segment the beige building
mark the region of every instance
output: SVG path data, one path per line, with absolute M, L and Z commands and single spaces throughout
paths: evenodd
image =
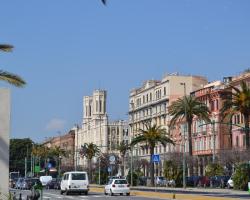
M 109 121 L 106 109 L 107 95 L 106 91 L 102 90 L 95 90 L 92 96 L 83 96 L 83 119 L 81 127 L 76 128 L 75 148 L 76 166 L 83 166 L 86 164 L 86 160 L 82 158 L 79 154 L 79 148 L 86 143 L 90 143 L 92 142 L 98 146 L 102 153 L 109 153 L 118 154 L 117 147 L 123 139 L 128 142 L 128 129 L 126 121 L 121 120 L 110 122 Z
M 64 157 L 62 157 L 61 162 L 61 169 L 64 170 L 73 170 L 74 168 L 74 162 L 75 164 L 74 158 L 75 142 L 75 130 L 70 130 L 67 134 L 61 135 L 47 139 L 43 144 L 43 145 L 48 147 L 49 148 L 61 147 L 59 148 L 66 151 L 64 152 L 67 152 L 68 156 Z
M 168 131 L 168 126 L 170 121 L 170 117 L 168 114 L 168 108 L 173 101 L 191 92 L 203 87 L 207 83 L 207 79 L 205 77 L 197 76 L 186 76 L 176 74 L 168 74 L 164 76 L 162 80 L 151 80 L 145 81 L 141 88 L 134 89 L 130 92 L 129 101 L 129 118 L 130 134 L 131 138 L 135 137 L 138 133 L 139 129 L 145 129 L 145 122 L 151 122 L 151 124 L 155 124 L 160 125 Z M 150 160 L 149 153 L 149 149 L 142 145 L 141 145 L 134 148 L 133 154 L 140 159 L 144 158 L 145 159 Z M 165 148 L 161 145 L 158 145 L 155 149 L 155 154 L 160 154 L 162 161 L 166 159 L 167 153 L 173 151 L 174 149 L 173 145 L 170 145 Z M 159 162 L 161 163 L 156 167 L 155 173 L 158 175 L 162 175 L 162 168 L 163 162 Z M 146 170 L 146 175 L 148 175 L 148 171 Z

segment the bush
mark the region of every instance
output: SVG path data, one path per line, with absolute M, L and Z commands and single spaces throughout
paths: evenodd
M 183 178 L 183 173 L 182 166 L 178 166 L 177 164 L 170 160 L 169 161 L 165 161 L 164 166 L 164 175 L 167 180 L 174 180 L 177 187 L 178 187 L 182 186 Z
M 244 164 L 240 164 L 240 165 L 236 167 L 236 170 L 233 176 L 234 188 L 235 189 L 243 190 L 247 190 L 248 186 L 248 182 L 250 181 L 250 165 L 245 163 Z
M 133 179 L 133 186 L 134 186 L 138 185 L 139 179 L 138 172 L 137 171 L 133 171 L 132 173 Z M 127 176 L 127 180 L 131 186 L 131 176 L 130 169 Z
M 220 164 L 216 163 L 211 163 L 207 165 L 205 169 L 205 175 L 209 177 L 219 176 L 223 175 L 224 170 L 222 166 Z

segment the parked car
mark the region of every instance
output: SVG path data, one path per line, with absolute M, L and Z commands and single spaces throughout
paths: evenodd
M 18 179 L 15 185 L 15 189 L 21 189 L 22 187 L 22 183 L 24 179 L 25 178 L 18 178 Z
M 30 189 L 29 178 L 24 178 L 21 183 L 20 188 L 20 189 L 25 190 L 26 190 Z
M 104 192 L 105 195 L 110 194 L 108 195 L 113 196 L 115 194 L 119 194 L 121 195 L 126 194 L 128 197 L 130 194 L 130 190 L 129 185 L 126 179 L 113 179 L 109 181 L 107 185 L 105 185 Z
M 52 179 L 48 184 L 47 182 L 46 189 L 60 189 L 60 185 L 61 179 L 57 179 L 56 178 Z
M 29 189 L 30 189 L 34 188 L 32 187 L 38 184 L 42 184 L 39 178 L 30 178 L 28 184 L 29 182 Z
M 214 177 L 210 177 L 210 182 L 212 182 L 212 186 L 215 187 L 225 188 L 227 185 L 227 183 L 230 177 L 228 176 L 212 176 Z
M 142 186 L 146 186 L 147 184 L 147 180 L 150 178 L 146 176 L 142 176 L 138 178 L 138 185 Z
M 42 186 L 46 186 L 52 179 L 52 176 L 40 176 L 40 179 L 39 177 L 41 184 L 42 182 Z
M 89 187 L 89 182 L 87 172 L 77 171 L 70 171 L 72 172 L 68 172 L 64 173 L 60 186 L 61 190 L 61 194 L 63 194 L 65 191 L 66 196 L 69 192 L 84 193 L 86 194 L 84 195 L 88 195 Z
M 227 188 L 233 188 L 234 186 L 233 179 L 232 175 L 227 182 Z
M 210 181 L 209 177 L 205 176 L 200 176 L 198 180 L 198 186 L 201 187 L 209 187 L 210 185 Z
M 156 176 L 155 179 L 155 184 L 159 186 L 166 186 L 167 185 L 167 181 L 165 177 L 161 176 Z
M 192 187 L 196 187 L 198 184 L 200 177 L 201 176 L 188 176 L 190 177 L 186 177 L 186 186 Z

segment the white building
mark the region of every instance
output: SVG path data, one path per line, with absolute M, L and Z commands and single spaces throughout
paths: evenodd
M 171 103 L 184 95 L 203 87 L 207 83 L 207 79 L 203 77 L 199 76 L 184 76 L 176 74 L 166 74 L 162 80 L 151 80 L 145 81 L 142 87 L 134 89 L 130 92 L 129 101 L 129 114 L 130 138 L 136 137 L 139 129 L 145 129 L 145 122 L 151 122 L 151 124 L 155 124 L 160 125 L 168 131 L 168 126 L 170 121 L 170 117 L 168 114 L 168 108 Z M 150 160 L 150 153 L 148 148 L 145 145 L 141 145 L 134 148 L 133 154 L 140 159 L 145 159 Z M 162 161 L 164 161 L 167 157 L 167 153 L 173 151 L 173 145 L 168 145 L 166 148 L 161 145 L 155 146 L 155 154 L 160 154 Z M 164 162 L 160 162 L 155 171 L 156 175 L 162 175 L 163 171 L 162 170 L 163 163 Z M 146 173 L 148 176 L 148 170 Z
M 82 166 L 86 164 L 83 158 L 79 155 L 79 148 L 86 143 L 90 143 L 92 142 L 98 146 L 102 153 L 111 153 L 118 154 L 117 147 L 123 139 L 128 141 L 128 127 L 126 122 L 122 120 L 115 121 L 113 122 L 109 122 L 107 113 L 106 109 L 107 99 L 107 92 L 104 90 L 95 90 L 92 96 L 83 96 L 83 119 L 81 127 L 76 129 L 75 142 L 76 157 L 76 161 L 75 166 Z

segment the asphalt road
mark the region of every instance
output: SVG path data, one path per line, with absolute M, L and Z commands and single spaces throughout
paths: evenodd
M 146 200 L 156 200 L 156 198 L 149 198 L 134 196 L 133 195 L 129 196 L 122 196 L 118 195 L 112 196 L 105 196 L 105 195 L 101 193 L 89 192 L 88 196 L 84 195 L 73 194 L 65 195 L 66 194 L 61 195 L 59 190 L 44 190 L 43 193 L 43 200 L 74 200 L 72 199 L 81 200 L 103 200 L 101 199 L 108 200 Z M 19 194 L 22 193 L 22 200 L 26 200 L 26 196 L 31 192 L 27 190 L 12 190 L 12 193 L 14 193 L 15 191 L 17 199 L 19 200 Z

